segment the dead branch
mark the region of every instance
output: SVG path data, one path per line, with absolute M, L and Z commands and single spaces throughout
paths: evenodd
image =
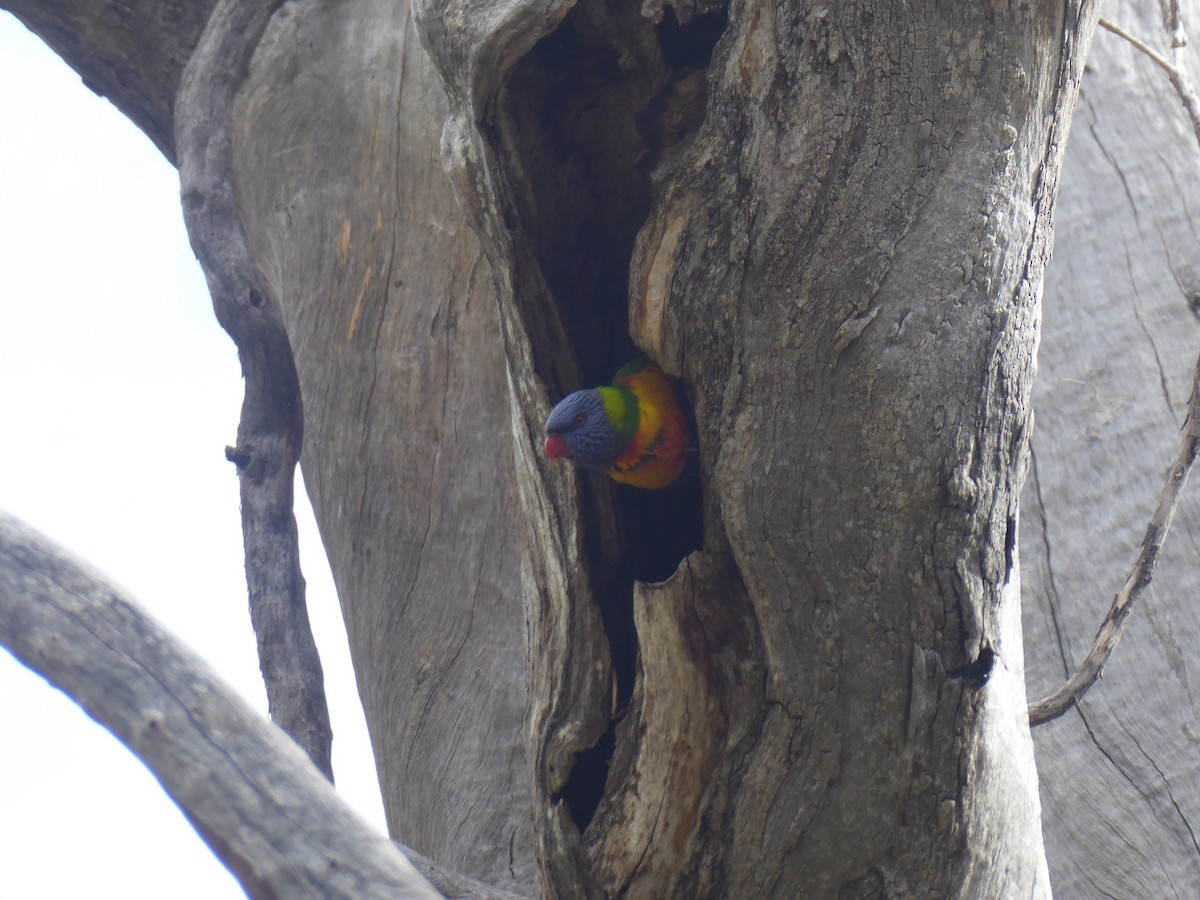
M 1030 705 L 1029 716 L 1031 726 L 1044 723 L 1060 716 L 1081 698 L 1097 679 L 1127 627 L 1129 615 L 1151 581 L 1155 565 L 1173 519 L 1181 492 L 1197 456 L 1200 439 L 1200 361 L 1198 359 L 1179 453 L 1169 472 L 1156 509 L 1147 527 L 1137 560 L 1124 585 L 1115 598 L 1096 635 L 1091 649 L 1082 663 L 1068 681 L 1048 696 Z
M 26 525 L 0 511 L 0 645 L 63 692 L 126 745 L 152 771 L 217 856 L 237 878 L 250 897 L 408 898 L 445 896 L 454 900 L 519 900 L 518 896 L 465 877 L 385 838 L 348 809 L 296 744 L 252 709 L 195 654 L 158 625 L 118 588 Z
M 1181 65 L 1181 52 L 1186 43 L 1186 37 L 1178 11 L 1178 3 L 1172 3 L 1173 12 L 1171 18 L 1173 51 L 1177 62 L 1172 62 L 1146 43 L 1111 21 L 1102 18 L 1097 22 L 1101 27 L 1125 40 L 1155 63 L 1166 72 L 1182 103 L 1198 141 L 1200 141 L 1200 99 Z
M 252 52 L 280 0 L 223 0 L 216 7 L 183 75 L 175 106 L 176 137 L 184 215 L 193 248 L 207 276 L 217 318 L 236 343 L 245 379 L 245 394 L 236 446 L 226 452 L 238 469 L 250 610 L 272 719 L 304 747 L 317 766 L 332 780 L 330 725 L 321 665 L 308 618 L 293 507 L 294 476 L 302 441 L 302 404 L 292 351 L 277 304 L 250 253 L 234 191 L 232 157 L 232 107 L 237 87 L 243 80 Z
M 1098 678 L 1125 630 L 1134 606 L 1151 582 L 1154 567 L 1172 522 L 1181 492 L 1196 458 L 1200 439 L 1200 360 L 1198 358 L 1179 453 L 1169 472 L 1156 509 L 1149 523 L 1136 561 L 1120 592 L 1116 595 L 1096 635 L 1091 649 L 1082 663 L 1066 682 L 1051 694 L 1031 704 L 1028 711 L 1030 726 L 1036 726 L 1055 719 L 1080 700 Z M 1097 20 L 1100 26 L 1128 42 L 1166 72 L 1190 120 L 1197 140 L 1200 144 L 1200 100 L 1181 65 L 1181 54 L 1187 40 L 1177 0 L 1171 0 L 1167 14 L 1167 25 L 1172 37 L 1174 63 L 1123 28 L 1103 18 Z
M 256 713 L 188 648 L 159 627 L 115 587 L 17 520 L 0 512 L 0 641 L 16 658 L 70 696 L 133 751 L 146 764 L 251 897 L 417 898 L 439 896 L 396 847 L 351 812 L 303 753 L 284 733 Z

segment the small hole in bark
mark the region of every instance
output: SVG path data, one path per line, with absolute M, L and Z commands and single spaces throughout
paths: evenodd
M 960 679 L 970 688 L 978 690 L 986 685 L 994 668 L 997 656 L 994 650 L 988 646 L 984 646 L 976 660 L 946 673 L 949 678 Z
M 230 446 L 226 446 L 225 451 L 226 459 L 234 464 L 237 469 L 241 470 L 247 467 L 251 460 L 251 455 L 249 451 L 238 447 Z
M 252 306 L 259 308 L 263 306 L 265 302 L 265 299 L 262 293 L 256 289 L 252 288 L 249 293 L 249 301 Z
M 616 721 L 610 727 L 594 746 L 580 754 L 575 760 L 569 777 L 561 795 L 576 826 L 582 834 L 591 822 L 602 798 L 616 739 Z

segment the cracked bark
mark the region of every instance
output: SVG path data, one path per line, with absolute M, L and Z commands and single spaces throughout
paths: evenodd
M 534 806 L 547 890 L 552 895 L 709 896 L 832 895 L 1047 893 L 1024 718 L 1016 580 L 1004 553 L 1021 475 L 1040 271 L 1066 118 L 1045 117 L 1069 109 L 1095 9 L 1079 25 L 1023 10 L 1011 29 L 968 17 L 938 33 L 974 34 L 1005 62 L 940 82 L 941 66 L 914 49 L 892 7 L 844 6 L 817 16 L 770 4 L 734 3 L 707 74 L 707 107 L 698 130 L 677 147 L 650 147 L 648 197 L 587 193 L 610 181 L 636 193 L 639 170 L 595 143 L 595 116 L 613 133 L 627 126 L 612 109 L 646 107 L 674 82 L 635 6 L 514 3 L 485 17 L 472 3 L 425 2 L 418 17 L 452 100 L 443 148 L 487 250 L 498 282 L 516 424 L 518 472 L 536 588 L 528 608 L 539 656 L 532 661 Z M 536 451 L 539 426 L 552 398 L 603 376 L 604 352 L 617 344 L 597 308 L 629 309 L 630 332 L 641 348 L 685 378 L 697 407 L 705 500 L 704 548 L 666 586 L 733 621 L 711 671 L 682 653 L 667 684 L 653 669 L 687 643 L 683 621 L 637 621 L 643 669 L 592 818 L 567 809 L 573 776 L 605 738 L 609 674 L 599 621 L 621 593 L 607 576 L 622 557 L 621 497 L 578 471 L 552 471 Z M 727 727 L 716 746 L 688 740 L 702 784 L 666 793 L 650 771 L 659 733 L 680 727 L 660 710 L 693 704 Z M 571 274 L 620 251 L 594 225 L 617 207 L 623 222 L 647 209 L 629 265 L 628 297 Z M 650 873 L 630 822 L 658 823 L 665 796 L 697 811 L 673 837 L 690 847 L 686 864 Z M 948 678 L 988 650 L 1000 655 L 986 687 Z M 1005 863 L 984 865 L 983 820 L 1006 833 Z M 623 62 L 627 78 L 610 95 L 591 76 L 611 59 Z M 986 184 L 999 172 L 1006 189 L 999 209 Z M 893 110 L 912 142 L 891 143 Z M 940 351 L 924 358 L 917 348 L 936 334 Z M 652 713 L 651 691 L 675 698 Z M 1006 206 L 1014 197 L 1036 197 L 1035 206 Z
M 530 698 L 538 844 L 549 854 L 547 880 L 571 886 L 634 883 L 640 893 L 737 889 L 810 893 L 908 891 L 925 850 L 969 849 L 941 872 L 948 890 L 988 892 L 976 876 L 989 791 L 1032 782 L 1021 765 L 1019 639 L 1003 560 L 1028 390 L 1030 292 L 1042 264 L 1063 120 L 1051 137 L 1041 114 L 1070 107 L 1070 70 L 1053 100 L 1061 33 L 1045 9 L 993 10 L 993 20 L 971 20 L 992 60 L 948 59 L 885 16 L 851 21 L 853 6 L 796 23 L 788 11 L 742 3 L 702 79 L 656 60 L 655 36 L 618 30 L 651 79 L 595 96 L 607 123 L 623 101 L 645 105 L 649 120 L 595 128 L 595 107 L 559 106 L 576 131 L 574 153 L 631 131 L 654 146 L 604 185 L 628 205 L 588 227 L 631 242 L 646 215 L 632 265 L 629 245 L 597 247 L 611 257 L 572 253 L 578 213 L 552 196 L 580 172 L 559 172 L 539 141 L 536 77 L 554 63 L 553 44 L 533 49 L 567 12 L 565 4 L 507 5 L 492 40 L 441 43 L 448 106 L 401 10 L 384 4 L 288 4 L 271 25 L 242 90 L 235 140 L 239 193 L 253 249 L 273 291 L 281 297 L 309 416 L 304 469 L 345 609 L 393 832 L 457 867 L 510 886 L 532 883 L 534 834 L 518 723 L 524 714 L 517 488 L 529 514 Z M 686 375 L 704 440 L 705 550 L 661 594 L 602 581 L 621 553 L 620 498 L 578 473 L 544 472 L 533 451 L 550 394 L 610 375 L 614 350 L 587 342 L 567 299 L 624 301 L 628 280 L 635 338 L 670 368 Z M 1062 896 L 1091 895 L 1086 878 L 1118 894 L 1185 894 L 1194 882 L 1186 623 L 1147 607 L 1144 675 L 1130 725 L 1146 751 L 1110 752 L 1131 779 L 1040 734 L 1051 857 Z M 1107 589 L 1075 590 L 1118 521 L 1108 506 L 1137 502 L 1116 458 L 1142 461 L 1150 428 L 1128 424 L 1119 401 L 1117 436 L 1101 445 L 1107 464 L 1062 490 L 1082 451 L 1044 445 L 1048 529 L 1063 597 L 1103 598 Z M 626 596 L 641 636 L 664 652 L 645 665 L 613 740 L 612 777 L 582 840 L 556 793 L 609 723 L 610 686 L 601 618 L 588 598 Z M 688 724 L 656 714 L 684 689 L 727 724 L 725 743 L 695 744 L 700 775 L 681 799 L 701 814 L 673 820 L 685 857 L 650 858 L 632 785 L 675 785 L 666 755 L 645 754 L 657 720 L 686 736 Z M 1062 422 L 1111 368 L 1116 398 L 1142 367 L 1110 365 L 1138 336 L 1113 326 L 1102 299 L 1129 274 L 1084 263 L 1083 295 L 1049 308 L 1093 319 L 1097 358 L 1064 372 L 1047 342 L 1043 433 L 1083 430 Z M 1123 78 L 1125 123 L 1136 110 L 1139 137 L 1178 111 L 1129 57 L 1092 66 Z M 477 244 L 445 190 L 436 161 L 436 131 L 449 111 L 446 137 L 461 191 L 481 223 L 504 314 L 498 322 Z M 1183 212 L 1194 183 L 1142 151 L 1129 187 L 1144 211 L 1151 196 L 1178 196 Z M 1166 263 L 1135 255 L 1133 278 L 1171 271 L 1191 310 L 1198 292 L 1182 232 L 1166 227 Z M 169 135 L 173 78 L 193 39 L 167 55 L 161 79 L 143 79 L 149 112 L 123 107 Z M 982 690 L 968 691 L 945 673 L 970 663 L 988 638 L 1001 656 Z M 1164 311 L 1145 310 L 1161 350 L 1191 339 Z M 942 402 L 942 430 L 904 429 L 907 410 Z M 512 476 L 503 359 L 516 399 L 517 477 Z M 1172 801 L 1153 807 L 1145 837 L 1127 824 L 1165 781 Z M 1064 633 L 1089 633 L 1102 611 L 1062 612 Z M 576 16 L 575 33 L 603 47 L 603 18 Z M 771 811 L 755 810 L 777 773 L 789 773 Z M 482 20 L 448 18 L 429 26 L 467 36 Z M 811 192 L 785 197 L 792 171 L 812 172 Z M 1112 807 L 1090 817 L 1069 805 L 1112 795 Z M 1079 236 L 1060 205 L 1059 253 Z M 1040 578 L 1037 548 L 1022 547 L 1027 582 Z M 1087 703 L 1113 716 L 1105 700 L 1118 664 Z M 86 41 L 55 45 L 87 70 Z M 765 847 L 711 837 L 757 831 Z M 1038 870 L 1035 836 L 1015 869 Z M 737 860 L 771 860 L 761 873 L 737 872 Z M 892 362 L 916 346 L 919 374 Z M 872 769 L 871 752 L 886 750 L 891 768 Z M 497 110 L 529 115 L 502 128 Z
M 534 878 L 522 720 L 526 704 L 517 511 L 512 483 L 508 409 L 491 283 L 442 170 L 436 148 L 446 100 L 408 22 L 406 7 L 383 3 L 288 3 L 269 26 L 235 110 L 234 154 L 238 197 L 256 260 L 279 304 L 296 359 L 306 415 L 302 468 L 338 587 L 392 834 L 451 869 L 523 892 Z M 92 87 L 105 93 L 173 155 L 174 92 L 203 22 L 153 11 L 126 19 L 104 4 L 76 2 L 7 5 L 56 47 Z M 136 82 L 138 103 L 125 102 L 112 73 Z M 151 78 L 133 77 L 162 51 Z M 482 609 L 481 621 L 464 630 L 470 608 Z
M 333 5 L 303 0 L 280 9 L 255 53 L 234 114 L 234 163 L 241 206 L 253 252 L 281 306 L 305 398 L 306 430 L 301 466 L 339 592 L 392 836 L 448 867 L 510 891 L 531 892 L 535 872 L 522 722 L 526 706 L 518 512 L 512 482 L 508 406 L 492 284 L 439 161 L 438 136 L 447 105 L 437 78 L 420 46 L 406 6 L 377 0 Z

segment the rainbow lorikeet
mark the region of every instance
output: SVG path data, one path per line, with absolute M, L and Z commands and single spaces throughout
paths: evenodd
M 623 366 L 616 374 L 612 386 L 576 391 L 555 405 L 545 424 L 545 452 L 551 460 L 570 459 L 580 464 L 607 471 L 616 481 L 642 488 L 657 489 L 672 485 L 684 470 L 689 446 L 693 443 L 689 416 L 676 384 L 658 366 L 646 359 L 638 359 Z

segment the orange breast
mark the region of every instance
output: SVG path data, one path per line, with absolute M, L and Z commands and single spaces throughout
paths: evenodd
M 638 400 L 639 423 L 628 451 L 614 462 L 610 474 L 615 480 L 641 488 L 656 489 L 667 487 L 677 479 L 684 468 L 690 437 L 688 419 L 680 406 L 674 386 L 656 365 L 650 364 L 638 372 L 618 377 L 618 381 L 629 387 Z

